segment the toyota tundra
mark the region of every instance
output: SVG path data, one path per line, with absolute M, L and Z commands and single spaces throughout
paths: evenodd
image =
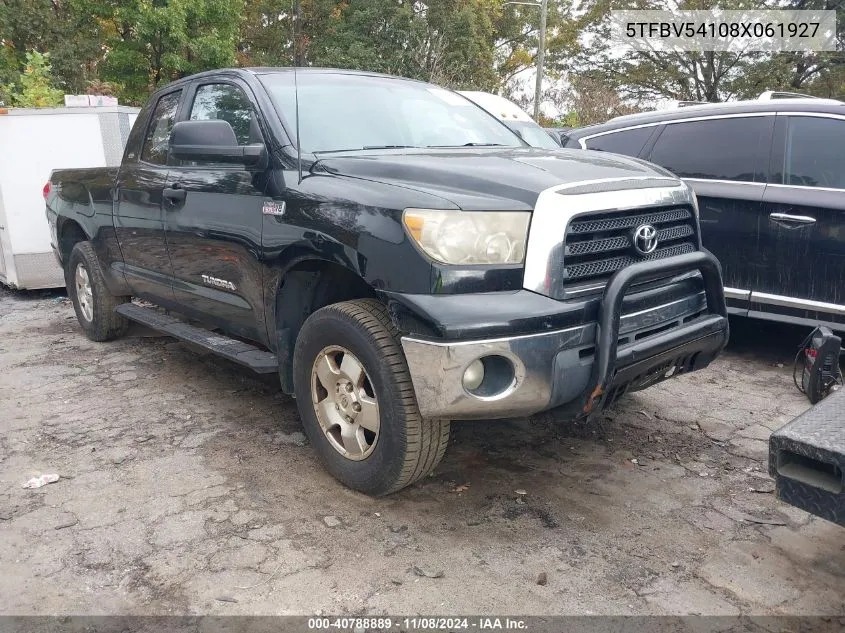
M 696 197 L 689 187 L 665 170 L 637 159 L 591 152 L 532 148 L 498 119 L 455 92 L 429 84 L 376 74 L 341 70 L 256 68 L 212 71 L 181 79 L 156 91 L 134 122 L 120 167 L 54 171 L 44 189 L 52 240 L 81 329 L 92 341 L 107 341 L 125 333 L 130 319 L 207 349 L 257 372 L 279 374 L 282 390 L 295 397 L 305 431 L 324 466 L 345 485 L 375 496 L 394 492 L 430 473 L 445 453 L 451 421 L 526 416 L 554 408 L 564 420 L 594 415 L 626 393 L 708 365 L 728 341 L 728 323 L 719 264 L 701 245 Z

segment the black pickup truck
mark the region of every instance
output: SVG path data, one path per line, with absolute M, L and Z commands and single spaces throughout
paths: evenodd
M 121 335 L 131 319 L 206 348 L 261 373 L 279 372 L 283 391 L 295 396 L 305 430 L 326 468 L 346 485 L 376 496 L 395 491 L 430 473 L 445 452 L 451 420 L 504 418 L 558 408 L 571 419 L 594 414 L 626 392 L 708 365 L 728 341 L 728 325 L 719 264 L 700 242 L 697 203 L 692 190 L 665 170 L 639 160 L 588 152 L 531 148 L 495 118 L 460 95 L 429 84 L 375 74 L 335 70 L 265 69 L 212 70 L 158 89 L 136 119 L 119 169 L 56 170 L 44 190 L 52 239 L 80 325 L 88 337 L 101 342 Z M 133 296 L 157 305 L 154 309 L 131 302 Z

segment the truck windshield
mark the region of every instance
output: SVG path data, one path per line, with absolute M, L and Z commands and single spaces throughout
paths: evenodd
M 299 104 L 299 128 L 301 151 L 309 153 L 333 152 L 383 148 L 430 147 L 524 146 L 523 142 L 502 123 L 462 96 L 432 85 L 405 80 L 354 74 L 301 72 L 297 77 Z M 260 79 L 268 91 L 280 116 L 293 132 L 295 123 L 296 97 L 292 72 L 260 74 Z

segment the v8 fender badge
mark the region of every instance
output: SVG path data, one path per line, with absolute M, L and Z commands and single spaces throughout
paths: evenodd
M 278 216 L 284 215 L 285 211 L 285 201 L 279 202 L 272 200 L 265 200 L 263 204 L 262 211 L 263 215 Z
M 236 291 L 236 286 L 230 281 L 213 277 L 202 273 L 201 277 L 204 283 L 211 286 L 222 288 L 232 291 Z

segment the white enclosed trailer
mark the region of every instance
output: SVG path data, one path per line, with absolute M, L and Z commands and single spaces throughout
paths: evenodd
M 31 289 L 61 287 L 65 285 L 62 271 L 52 251 L 42 192 L 52 169 L 119 166 L 128 134 L 140 109 L 123 106 L 102 107 L 23 109 L 11 109 L 0 114 L 0 282 L 13 287 Z

